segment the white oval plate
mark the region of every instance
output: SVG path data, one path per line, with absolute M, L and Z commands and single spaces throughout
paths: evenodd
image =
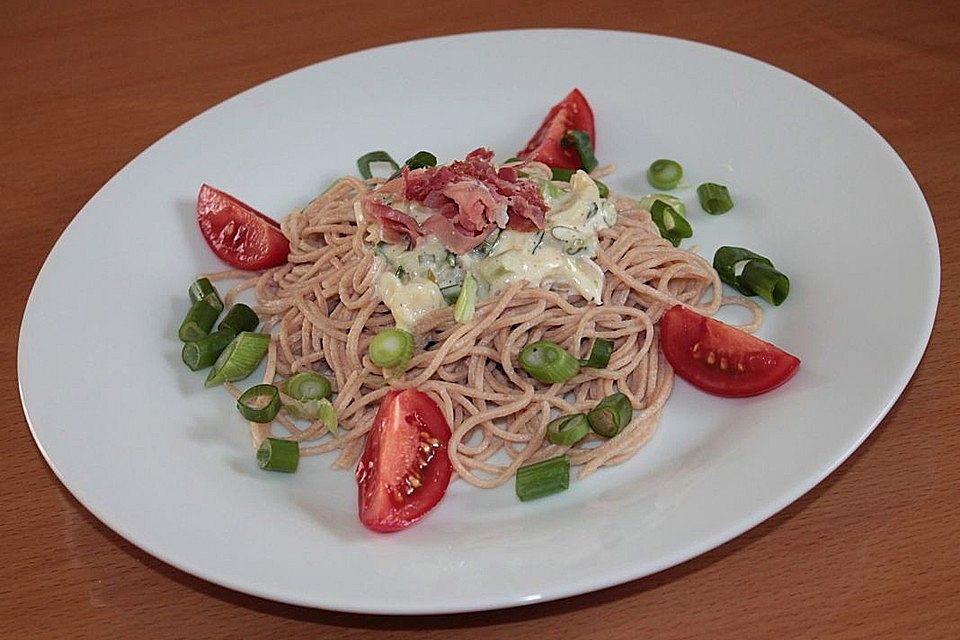
M 862 442 L 895 402 L 917 366 L 931 331 L 939 291 L 939 257 L 934 227 L 922 194 L 903 162 L 877 133 L 837 100 L 792 75 L 742 55 L 686 41 L 621 32 L 537 30 L 482 33 L 423 40 L 359 52 L 296 71 L 246 91 L 186 123 L 146 150 L 107 183 L 78 214 L 51 252 L 35 283 L 22 323 L 18 364 L 23 405 L 36 442 L 58 477 L 93 514 L 132 543 L 180 569 L 233 589 L 294 604 L 357 612 L 440 613 L 505 607 L 583 593 L 650 574 L 709 550 L 771 516 L 823 479 Z M 186 307 L 186 288 L 197 272 L 221 268 L 195 228 L 194 207 L 199 184 L 209 182 L 278 217 L 304 203 L 339 175 L 355 172 L 355 158 L 372 149 L 387 149 L 400 159 L 424 147 L 448 162 L 483 144 L 508 158 L 527 140 L 549 107 L 576 85 L 589 97 L 598 122 L 598 157 L 620 168 L 608 181 L 613 189 L 638 196 L 649 191 L 642 174 L 651 160 L 667 156 L 683 162 L 694 240 L 708 257 L 723 243 L 749 247 L 772 258 L 793 282 L 788 302 L 769 311 L 761 335 L 803 358 L 798 376 L 776 392 L 754 399 L 723 401 L 679 382 L 653 441 L 627 464 L 597 474 L 560 495 L 528 504 L 517 502 L 511 485 L 487 492 L 456 482 L 441 505 L 423 522 L 399 534 L 373 535 L 358 523 L 353 474 L 328 470 L 329 459 L 307 459 L 295 476 L 258 471 L 245 427 L 226 393 L 203 390 L 202 375 L 189 372 L 180 362 L 176 330 Z M 707 216 L 696 206 L 695 185 L 707 180 L 729 184 L 737 207 L 725 216 Z

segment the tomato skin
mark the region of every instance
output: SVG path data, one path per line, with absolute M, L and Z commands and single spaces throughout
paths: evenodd
M 561 143 L 564 136 L 571 130 L 579 130 L 588 132 L 595 150 L 597 144 L 593 112 L 585 97 L 578 89 L 573 89 L 562 101 L 552 107 L 536 132 L 521 151 L 516 154 L 518 158 L 539 161 L 555 168 L 577 169 L 582 167 L 580 156 L 575 147 L 565 148 Z
M 289 251 L 289 242 L 280 230 L 280 224 L 230 195 L 203 183 L 198 195 L 197 208 L 197 219 L 201 232 L 208 244 L 217 256 L 229 265 L 242 270 L 259 270 L 281 265 L 286 262 Z
M 418 521 L 437 505 L 445 493 L 452 474 L 452 468 L 447 448 L 451 430 L 441 410 L 429 396 L 415 389 L 390 390 L 382 400 L 356 470 L 359 518 L 365 527 L 378 532 L 398 531 Z
M 724 397 L 744 397 L 762 394 L 783 384 L 795 374 L 801 364 L 799 359 L 773 345 L 732 326 L 699 314 L 681 305 L 676 305 L 666 312 L 661 321 L 661 347 L 666 358 L 678 376 L 702 390 Z

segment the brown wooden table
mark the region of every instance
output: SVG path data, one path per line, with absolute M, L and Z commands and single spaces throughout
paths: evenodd
M 3 281 L 10 296 L 0 310 L 0 424 L 6 434 L 0 480 L 0 638 L 34 638 L 473 637 L 498 638 L 956 638 L 960 636 L 960 346 L 960 301 L 954 284 L 960 277 L 960 4 L 953 0 L 922 2 L 765 2 L 757 0 L 646 2 L 552 2 L 548 11 L 530 2 L 425 0 L 393 6 L 385 2 L 7 2 L 0 3 L 0 200 Z M 282 605 L 226 590 L 171 568 L 116 536 L 76 502 L 47 468 L 28 432 L 17 393 L 15 359 L 19 322 L 31 285 L 50 247 L 78 210 L 111 176 L 145 147 L 193 115 L 262 80 L 339 54 L 413 38 L 469 31 L 532 26 L 585 26 L 652 32 L 706 42 L 757 57 L 811 81 L 856 110 L 892 144 L 913 171 L 931 206 L 940 238 L 944 292 L 929 348 L 905 394 L 870 439 L 828 479 L 775 517 L 710 553 L 645 579 L 568 600 L 488 613 L 409 618 L 350 615 Z

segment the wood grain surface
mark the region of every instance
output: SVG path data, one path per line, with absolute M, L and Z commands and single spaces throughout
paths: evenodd
M 960 273 L 960 2 L 907 2 L 619 1 L 531 3 L 422 0 L 415 2 L 22 2 L 0 2 L 0 270 L 9 295 L 0 309 L 0 425 L 6 435 L 0 477 L 0 638 L 238 638 L 271 637 L 406 638 L 960 638 L 960 421 L 960 300 L 956 286 Z M 587 26 L 659 33 L 705 42 L 759 58 L 808 80 L 853 108 L 888 140 L 913 171 L 932 209 L 940 240 L 943 285 L 939 311 L 928 351 L 903 396 L 869 440 L 829 478 L 784 511 L 727 544 L 682 565 L 617 587 L 557 602 L 477 614 L 411 617 L 360 616 L 286 606 L 228 591 L 171 568 L 116 536 L 75 501 L 46 466 L 29 433 L 18 398 L 15 348 L 22 312 L 34 278 L 52 245 L 79 209 L 111 176 L 151 143 L 187 119 L 250 86 L 290 70 L 366 47 L 441 34 L 533 26 Z

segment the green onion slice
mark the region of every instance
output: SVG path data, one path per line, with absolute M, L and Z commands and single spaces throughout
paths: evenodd
M 597 185 L 599 196 L 601 198 L 607 198 L 609 195 L 609 187 L 604 183 L 599 180 L 594 179 L 595 184 Z
M 324 398 L 317 401 L 318 406 L 317 411 L 317 417 L 334 437 L 338 437 L 339 433 L 337 413 L 335 408 L 329 399 Z
M 299 401 L 316 400 L 323 398 L 330 398 L 332 391 L 332 386 L 328 379 L 321 374 L 311 371 L 304 371 L 293 375 L 285 380 L 281 388 L 285 394 Z
M 527 501 L 564 491 L 569 487 L 569 459 L 563 455 L 521 467 L 517 470 L 515 488 L 518 498 L 522 501 Z
M 306 400 L 297 400 L 292 398 L 284 402 L 284 408 L 291 415 L 301 419 L 313 421 L 321 421 L 331 434 L 335 437 L 339 436 L 338 422 L 336 410 L 330 400 L 325 398 Z
M 587 359 L 580 361 L 581 366 L 592 368 L 602 369 L 607 367 L 609 363 L 613 349 L 614 343 L 612 341 L 601 338 L 597 338 L 594 342 L 590 355 Z
M 258 316 L 252 308 L 245 304 L 241 303 L 237 303 L 232 307 L 218 326 L 218 330 L 225 330 L 232 331 L 235 335 L 245 331 L 254 331 L 258 326 L 260 321 Z
M 682 166 L 676 161 L 669 159 L 658 159 L 651 164 L 647 172 L 647 177 L 650 184 L 656 189 L 671 190 L 677 187 L 683 176 Z
M 259 423 L 268 423 L 274 420 L 281 407 L 279 392 L 276 386 L 269 384 L 259 384 L 251 387 L 242 393 L 237 400 L 237 407 L 242 416 L 247 420 Z
M 477 281 L 473 275 L 468 273 L 465 277 L 455 304 L 453 314 L 455 321 L 459 323 L 467 323 L 472 320 L 475 312 L 478 285 Z
M 222 311 L 223 307 L 223 303 L 217 291 L 208 278 L 199 278 L 189 287 L 188 292 L 192 304 L 209 296 L 208 302 Z
M 617 392 L 601 400 L 587 415 L 588 422 L 593 431 L 604 438 L 610 438 L 616 435 L 629 424 L 632 418 L 633 409 L 629 399 L 625 394 Z
M 767 258 L 742 247 L 723 246 L 716 250 L 712 265 L 720 277 L 721 281 L 735 288 L 741 293 L 748 296 L 755 295 L 751 288 L 741 287 L 736 270 L 736 266 L 741 263 L 746 263 L 750 261 L 756 261 L 773 266 L 772 262 Z
M 686 207 L 683 201 L 678 197 L 667 194 L 656 193 L 643 196 L 638 202 L 638 206 L 649 211 L 653 205 L 654 202 L 658 200 L 662 201 L 670 207 L 681 216 L 686 216 Z
M 406 331 L 394 328 L 381 331 L 371 341 L 368 348 L 368 354 L 372 363 L 376 366 L 386 369 L 402 369 L 413 354 L 414 350 L 414 336 Z
M 551 178 L 554 181 L 569 182 L 574 174 L 577 170 L 573 169 L 555 168 L 551 168 L 552 175 Z M 600 180 L 592 179 L 598 188 L 599 198 L 607 198 L 610 192 L 609 187 Z M 561 193 L 552 195 L 554 197 L 560 197 Z
M 546 428 L 546 436 L 549 442 L 556 445 L 565 446 L 571 446 L 579 441 L 589 433 L 590 429 L 589 423 L 586 415 L 581 413 L 559 417 L 549 422 Z
M 436 156 L 429 152 L 421 150 L 406 160 L 403 164 L 411 170 L 432 167 L 436 166 L 437 162 Z M 402 174 L 402 170 L 397 168 L 393 174 L 387 180 L 392 180 L 398 177 Z
M 308 400 L 302 401 L 291 398 L 283 401 L 283 405 L 288 414 L 294 417 L 306 420 L 314 421 L 320 418 L 320 404 L 321 400 Z
M 195 341 L 185 343 L 182 349 L 182 360 L 193 372 L 212 365 L 235 336 L 233 332 L 220 330 L 203 337 Z
M 594 170 L 599 164 L 595 157 L 592 143 L 589 132 L 577 130 L 571 130 L 561 140 L 561 146 L 565 148 L 576 148 L 581 161 L 581 165 L 588 173 Z
M 787 297 L 789 293 L 789 280 L 787 276 L 779 271 L 770 264 L 754 260 L 746 264 L 738 280 L 741 286 L 750 289 L 762 298 L 775 306 L 779 306 Z
M 375 163 L 386 163 L 390 165 L 395 172 L 401 169 L 394 159 L 385 151 L 381 150 L 368 152 L 357 159 L 357 164 L 360 175 L 365 179 L 371 179 L 373 176 L 370 164 Z
M 421 150 L 409 158 L 405 162 L 406 166 L 412 170 L 417 169 L 437 166 L 437 159 L 435 155 L 429 152 Z
M 655 199 L 650 207 L 650 214 L 662 237 L 670 241 L 674 246 L 678 246 L 683 238 L 688 238 L 692 236 L 692 228 L 687 220 L 663 200 Z
M 205 386 L 209 388 L 230 381 L 242 380 L 249 376 L 257 367 L 267 353 L 271 339 L 269 334 L 246 332 L 240 332 L 229 344 L 220 355 L 214 364 L 205 382 Z
M 742 294 L 748 296 L 758 295 L 777 307 L 785 300 L 789 293 L 789 278 L 775 268 L 773 263 L 767 258 L 742 247 L 723 246 L 716 251 L 713 262 L 714 268 L 723 282 L 735 288 Z M 742 263 L 744 264 L 742 271 L 738 276 L 735 268 Z
M 561 242 L 565 247 L 565 253 L 568 255 L 575 255 L 581 251 L 586 247 L 586 241 L 581 231 L 575 228 L 562 225 L 556 225 L 550 229 L 550 235 L 555 239 Z
M 222 308 L 222 302 L 219 308 L 215 304 L 220 301 L 218 296 L 215 300 L 212 296 L 208 296 L 194 302 L 189 310 L 180 326 L 178 333 L 180 340 L 184 342 L 196 341 L 209 334 Z
M 261 469 L 281 472 L 292 473 L 297 470 L 300 454 L 298 442 L 294 441 L 269 437 L 262 442 L 256 454 L 258 464 Z
M 698 186 L 697 191 L 698 196 L 701 206 L 705 212 L 714 215 L 724 214 L 733 208 L 733 202 L 726 186 L 713 183 L 705 183 Z
M 542 383 L 552 384 L 567 381 L 578 374 L 581 366 L 579 361 L 557 344 L 547 341 L 538 341 L 527 345 L 522 349 L 518 357 L 521 367 L 530 375 Z
M 453 284 L 448 286 L 439 288 L 446 304 L 449 306 L 455 305 L 459 296 L 461 289 L 461 284 Z

